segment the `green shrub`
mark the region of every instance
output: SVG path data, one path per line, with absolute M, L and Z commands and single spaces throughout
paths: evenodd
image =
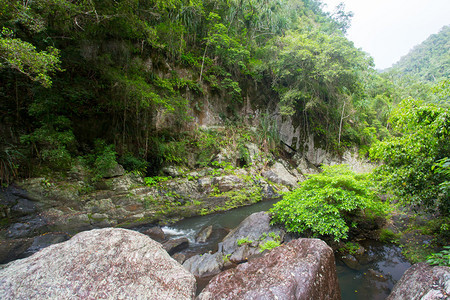
M 356 243 L 351 242 L 346 242 L 342 248 L 339 248 L 339 252 L 344 253 L 348 253 L 352 255 L 353 255 L 357 254 L 359 249 L 360 249 L 360 245 L 359 245 Z
M 116 157 L 117 153 L 116 153 L 114 145 L 107 145 L 104 141 L 99 139 L 95 141 L 95 149 L 94 172 L 95 174 L 94 179 L 98 179 L 104 176 L 110 169 L 114 168 L 117 164 Z
M 434 253 L 429 256 L 428 257 L 427 262 L 432 265 L 446 266 L 450 267 L 450 246 L 445 246 L 443 250 L 438 253 Z
M 158 185 L 159 184 L 172 179 L 172 177 L 168 176 L 169 177 L 159 176 L 155 176 L 153 177 L 145 177 L 144 180 L 145 184 L 150 187 L 154 187 Z
M 357 227 L 357 218 L 385 214 L 385 205 L 376 199 L 375 192 L 371 189 L 372 185 L 368 178 L 368 174 L 357 174 L 353 172 L 345 165 L 324 167 L 324 173 L 313 175 L 303 183 L 301 187 L 285 195 L 284 199 L 275 204 L 271 211 L 273 215 L 272 222 L 283 224 L 289 232 L 295 232 L 299 233 L 310 232 L 313 236 L 326 235 L 333 237 L 337 241 L 348 237 L 349 226 Z
M 141 174 L 145 174 L 149 163 L 145 160 L 141 158 L 137 157 L 130 153 L 126 153 L 119 159 L 119 163 L 128 171 L 133 172 L 137 172 Z
M 381 242 L 390 243 L 397 243 L 399 239 L 400 235 L 395 233 L 390 230 L 386 228 L 383 228 L 380 233 L 380 235 L 379 239 Z
M 280 242 L 278 241 L 273 240 L 269 240 L 264 243 L 259 245 L 260 249 L 260 252 L 263 252 L 265 250 L 270 250 L 276 247 L 280 246 Z
M 94 182 L 97 181 L 106 175 L 108 171 L 115 167 L 117 164 L 116 157 L 117 153 L 116 153 L 114 145 L 107 145 L 105 141 L 101 139 L 97 139 L 95 142 L 95 147 L 93 152 L 83 157 L 79 158 L 82 163 L 91 170 L 92 175 L 92 179 Z
M 245 238 L 238 239 L 237 242 L 238 246 L 240 246 L 244 244 L 250 244 L 254 242 L 247 237 L 243 237 Z

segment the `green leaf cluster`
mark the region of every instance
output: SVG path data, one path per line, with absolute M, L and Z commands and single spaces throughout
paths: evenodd
M 445 246 L 443 250 L 437 253 L 433 253 L 428 257 L 427 262 L 432 265 L 445 266 L 450 267 L 450 246 Z
M 392 128 L 392 136 L 373 145 L 370 151 L 371 158 L 385 162 L 375 171 L 383 180 L 384 186 L 388 191 L 399 197 L 406 202 L 413 204 L 423 210 L 439 210 L 444 216 L 450 214 L 450 196 L 449 191 L 446 187 L 449 179 L 446 162 L 450 148 L 450 110 L 446 108 L 408 98 L 401 102 L 389 118 Z
M 275 204 L 271 211 L 273 215 L 272 222 L 284 225 L 288 232 L 293 232 L 306 234 L 310 233 L 314 236 L 329 236 L 336 240 L 347 239 L 350 227 L 356 227 L 359 218 L 369 218 L 376 215 L 383 215 L 386 210 L 385 205 L 377 199 L 373 189 L 373 185 L 368 174 L 356 174 L 345 165 L 324 167 L 324 171 L 320 174 L 312 175 L 295 190 L 285 195 L 282 200 Z
M 62 71 L 60 65 L 59 50 L 53 47 L 48 47 L 47 50 L 38 51 L 35 46 L 18 38 L 14 38 L 13 33 L 10 29 L 3 27 L 2 31 L 0 34 L 0 68 L 5 67 L 10 67 L 24 74 L 33 80 L 38 82 L 46 87 L 50 87 L 52 83 L 50 76 L 57 71 Z

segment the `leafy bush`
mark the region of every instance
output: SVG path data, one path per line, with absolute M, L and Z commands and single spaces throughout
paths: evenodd
M 254 242 L 247 237 L 245 237 L 237 240 L 237 245 L 240 246 L 244 244 L 250 244 Z
M 154 187 L 158 185 L 159 184 L 172 179 L 172 177 L 168 176 L 169 177 L 159 176 L 155 176 L 153 177 L 145 177 L 144 180 L 146 185 L 150 187 Z
M 18 171 L 19 165 L 18 160 L 24 156 L 17 148 L 12 145 L 0 145 L 0 186 L 6 186 L 18 175 Z
M 94 169 L 97 175 L 103 176 L 111 169 L 117 165 L 115 148 L 114 145 L 106 145 L 103 140 L 96 140 L 95 151 L 96 156 L 94 164 Z
M 450 110 L 432 104 L 428 104 L 408 98 L 401 102 L 391 116 L 390 120 L 393 129 L 391 137 L 375 144 L 370 150 L 371 157 L 385 162 L 375 172 L 383 182 L 387 192 L 392 193 L 401 199 L 424 210 L 440 210 L 441 214 L 445 216 L 449 214 L 450 202 L 450 190 L 446 188 L 450 176 L 447 172 L 446 157 L 450 151 Z
M 115 167 L 117 164 L 116 157 L 117 153 L 116 153 L 114 145 L 107 145 L 105 141 L 101 139 L 97 139 L 95 142 L 94 152 L 80 159 L 91 169 L 92 175 L 92 179 L 94 182 L 97 181 L 106 175 L 108 171 Z
M 135 172 L 137 172 L 144 175 L 149 164 L 147 161 L 141 158 L 135 156 L 130 153 L 126 153 L 119 159 L 119 163 L 128 171 Z
M 280 246 L 280 242 L 278 241 L 273 240 L 269 240 L 264 243 L 259 245 L 260 249 L 260 252 L 263 252 L 265 250 L 270 250 L 276 247 Z
M 432 265 L 446 266 L 450 267 L 450 246 L 445 246 L 443 250 L 437 253 L 434 253 L 429 256 L 427 262 Z
M 385 205 L 376 199 L 368 174 L 356 174 L 344 165 L 324 167 L 323 173 L 311 175 L 309 179 L 302 183 L 301 187 L 285 195 L 283 199 L 274 205 L 270 212 L 274 215 L 271 222 L 283 224 L 289 232 L 295 232 L 299 233 L 308 232 L 314 236 L 321 235 L 329 235 L 336 241 L 347 238 L 350 226 L 357 227 L 356 221 L 358 217 L 367 217 L 385 214 Z
M 353 255 L 357 254 L 359 249 L 360 249 L 360 245 L 359 245 L 356 243 L 350 242 L 346 242 L 343 247 L 338 250 L 342 253 L 348 253 L 352 255 Z
M 23 144 L 28 145 L 33 149 L 37 150 L 39 159 L 42 164 L 53 170 L 68 170 L 72 164 L 72 160 L 73 158 L 71 154 L 75 147 L 76 139 L 70 127 L 70 121 L 64 117 L 58 117 L 55 119 L 50 121 L 30 134 L 26 135 L 22 135 L 20 139 Z
M 386 228 L 383 228 L 380 233 L 380 235 L 379 239 L 381 242 L 390 243 L 398 243 L 400 235 L 395 233 L 390 230 Z

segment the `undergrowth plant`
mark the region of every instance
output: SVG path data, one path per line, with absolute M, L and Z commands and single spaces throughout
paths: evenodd
M 427 262 L 432 265 L 445 266 L 446 266 L 450 267 L 450 246 L 445 246 L 443 250 L 437 253 L 433 253 L 429 256 L 428 257 Z
M 270 250 L 279 246 L 280 246 L 280 242 L 276 240 L 269 240 L 259 245 L 260 249 L 260 252 L 262 252 L 266 250 Z
M 369 179 L 368 174 L 356 174 L 345 165 L 324 167 L 323 173 L 312 175 L 303 183 L 301 187 L 285 195 L 283 199 L 274 205 L 270 212 L 273 214 L 272 223 L 279 223 L 284 225 L 288 232 L 310 233 L 314 236 L 330 236 L 337 241 L 348 238 L 349 226 L 356 227 L 358 217 L 370 218 L 372 216 L 384 215 L 386 211 L 385 204 L 378 200 L 372 188 L 372 184 Z

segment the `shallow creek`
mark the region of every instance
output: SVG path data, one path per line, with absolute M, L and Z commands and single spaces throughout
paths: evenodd
M 366 250 L 365 254 L 357 270 L 351 269 L 344 264 L 337 254 L 336 259 L 337 272 L 342 295 L 342 299 L 349 300 L 373 300 L 384 299 L 388 296 L 394 285 L 400 278 L 405 271 L 411 266 L 407 260 L 402 256 L 400 248 L 394 245 L 384 244 L 374 241 L 364 241 L 360 243 Z M 190 242 L 190 247 L 182 253 L 189 257 L 196 254 L 217 250 L 217 245 L 225 236 L 230 230 L 238 226 L 246 217 L 255 212 L 266 211 L 270 209 L 278 200 L 271 200 L 262 202 L 249 206 L 235 209 L 225 212 L 209 215 L 195 217 L 183 220 L 170 226 L 162 228 L 168 238 L 172 238 L 187 237 Z M 195 236 L 203 227 L 213 225 L 213 234 L 207 243 L 195 243 Z M 144 226 L 137 230 L 143 231 L 149 228 Z

